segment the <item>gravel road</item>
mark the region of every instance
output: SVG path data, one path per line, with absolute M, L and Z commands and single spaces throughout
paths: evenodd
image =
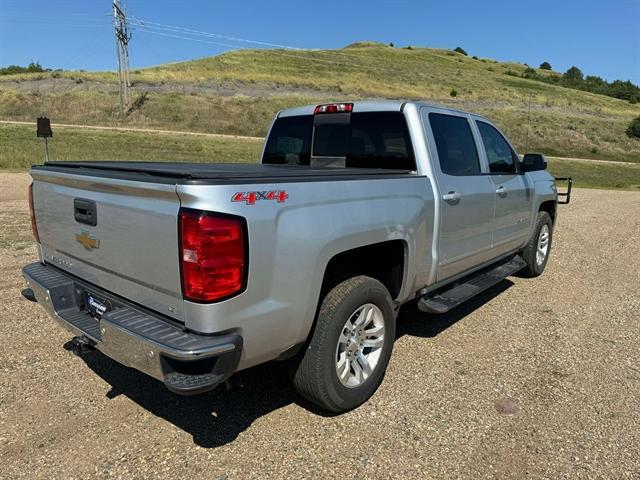
M 186 398 L 172 395 L 159 382 L 119 365 L 96 351 L 77 358 L 62 347 L 71 338 L 36 306 L 21 298 L 20 266 L 36 257 L 29 231 L 25 194 L 28 176 L 5 173 L 0 176 L 0 475 L 4 478 L 243 478 L 551 478 L 640 479 L 640 193 L 576 189 L 572 204 L 561 208 L 552 256 L 544 276 L 534 280 L 510 278 L 470 303 L 440 317 L 427 317 L 411 305 L 402 310 L 391 366 L 378 393 L 363 407 L 342 416 L 324 416 L 299 399 L 289 386 L 283 364 L 272 364 L 252 369 L 242 376 L 246 388 L 232 391 L 222 388 L 203 396 Z

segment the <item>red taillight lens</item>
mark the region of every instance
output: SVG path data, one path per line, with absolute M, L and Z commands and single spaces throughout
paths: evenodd
M 237 218 L 222 216 L 202 211 L 182 210 L 180 214 L 181 255 L 184 295 L 186 299 L 201 302 L 211 302 L 229 297 L 244 290 L 246 274 L 245 225 L 243 221 Z
M 30 219 L 31 223 L 32 233 L 36 242 L 40 243 L 40 240 L 36 222 L 33 199 L 33 183 L 31 183 L 28 188 L 28 199 Z
M 349 113 L 353 111 L 353 103 L 337 103 L 335 104 L 329 104 L 319 105 L 315 107 L 314 114 L 333 113 Z

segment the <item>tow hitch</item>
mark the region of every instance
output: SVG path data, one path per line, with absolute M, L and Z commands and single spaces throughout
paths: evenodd
M 77 356 L 81 356 L 85 353 L 89 351 L 96 350 L 91 340 L 84 336 L 75 336 L 69 343 L 70 350 Z

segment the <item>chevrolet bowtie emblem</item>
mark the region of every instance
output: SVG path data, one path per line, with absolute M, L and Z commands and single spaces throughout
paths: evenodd
M 76 241 L 82 244 L 86 250 L 96 249 L 99 248 L 100 240 L 91 235 L 87 232 L 83 232 L 76 234 Z

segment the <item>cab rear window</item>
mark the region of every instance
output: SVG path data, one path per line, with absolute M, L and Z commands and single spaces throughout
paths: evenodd
M 342 162 L 331 164 L 355 168 L 376 168 L 410 170 L 416 170 L 415 160 L 410 138 L 404 115 L 399 112 L 362 112 L 347 114 L 335 114 L 335 123 L 328 114 L 323 116 L 322 121 L 314 123 L 314 116 L 310 115 L 280 118 L 275 121 L 268 139 L 262 163 L 273 164 L 307 165 L 322 164 L 324 158 L 342 159 Z

